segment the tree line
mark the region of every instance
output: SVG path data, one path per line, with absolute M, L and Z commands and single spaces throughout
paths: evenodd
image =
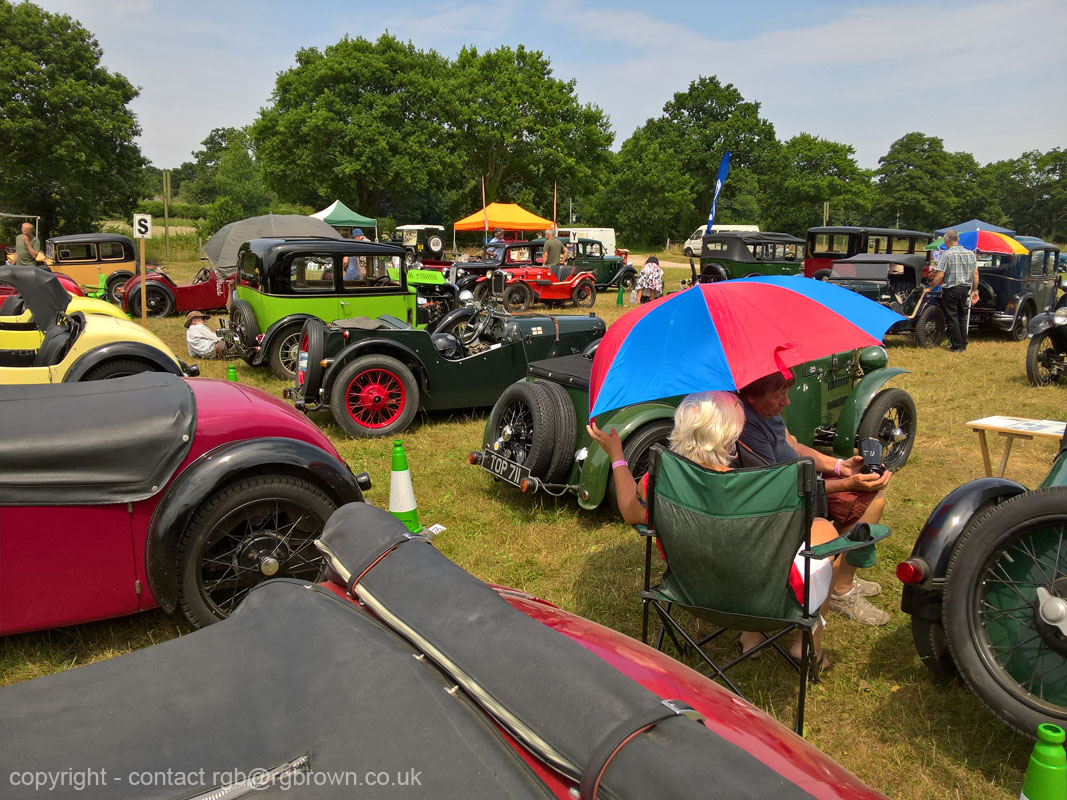
M 1058 148 L 980 166 L 971 154 L 947 151 L 941 139 L 912 131 L 894 142 L 873 171 L 859 167 L 852 146 L 805 133 L 781 142 L 758 104 L 714 76 L 698 77 L 612 152 L 614 135 L 604 110 L 578 99 L 575 82 L 555 78 L 548 57 L 520 46 L 483 51 L 466 46 L 452 59 L 384 34 L 374 41 L 346 36 L 332 46 L 299 50 L 293 67 L 279 74 L 268 103 L 246 127 L 213 129 L 191 159 L 172 170 L 171 185 L 177 201 L 205 206 L 205 234 L 235 219 L 269 211 L 306 213 L 339 199 L 362 214 L 406 222 L 448 223 L 481 207 L 483 181 L 486 201 L 516 202 L 549 217 L 556 192 L 563 221 L 572 208 L 579 223 L 616 227 L 620 240 L 632 247 L 656 246 L 687 233 L 707 215 L 721 154 L 732 150 L 731 174 L 720 198 L 717 221 L 744 223 L 797 234 L 821 222 L 826 201 L 831 224 L 862 224 L 928 230 L 975 217 L 1049 239 L 1067 241 L 1067 152 Z M 160 169 L 145 162 L 134 140 L 141 130 L 128 105 L 138 92 L 124 77 L 102 68 L 100 48 L 91 34 L 70 17 L 0 0 L 0 208 L 42 215 L 46 230 L 74 233 L 109 215 L 125 216 L 161 189 Z

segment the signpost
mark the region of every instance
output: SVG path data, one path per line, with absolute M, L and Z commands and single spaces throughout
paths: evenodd
M 140 295 L 141 301 L 141 323 L 146 326 L 147 314 L 146 298 L 147 294 L 145 258 L 145 239 L 152 239 L 152 216 L 145 214 L 135 214 L 133 218 L 132 231 L 133 238 L 139 240 L 141 287 Z

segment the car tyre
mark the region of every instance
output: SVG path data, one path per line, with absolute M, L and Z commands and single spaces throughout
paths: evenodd
M 120 307 L 122 306 L 122 295 L 125 284 L 132 276 L 132 273 L 114 273 L 106 279 L 106 295 L 109 302 Z
M 584 308 L 592 308 L 595 304 L 597 292 L 594 282 L 587 278 L 579 281 L 574 287 L 572 291 L 571 298 L 575 307 Z
M 919 347 L 928 348 L 938 347 L 943 342 L 946 331 L 946 323 L 944 315 L 940 307 L 931 304 L 926 306 L 919 314 L 915 324 L 914 332 L 915 342 Z
M 86 381 L 104 380 L 125 377 L 151 371 L 159 371 L 153 364 L 137 359 L 119 358 L 106 361 L 89 369 L 80 380 Z
M 177 551 L 178 563 L 179 608 L 194 627 L 204 627 L 228 616 L 255 585 L 271 577 L 284 577 L 316 581 L 322 569 L 322 559 L 313 545 L 337 505 L 318 487 L 303 479 L 280 475 L 257 475 L 225 486 L 212 495 L 196 510 L 183 534 Z
M 331 412 L 338 423 L 353 437 L 368 438 L 386 436 L 401 432 L 409 426 L 415 415 L 419 404 L 419 391 L 417 382 L 411 370 L 396 358 L 383 355 L 368 355 L 357 359 L 343 367 L 332 384 L 330 395 Z
M 882 444 L 883 462 L 889 470 L 898 470 L 906 464 L 914 442 L 916 431 L 916 411 L 914 402 L 910 395 L 902 389 L 890 388 L 877 393 L 861 419 L 857 434 L 857 442 L 866 438 L 874 438 Z
M 255 349 L 259 332 L 259 327 L 253 309 L 247 301 L 237 298 L 233 298 L 230 308 L 230 319 L 240 346 L 241 357 L 249 364 L 253 364 Z
M 690 258 L 694 258 L 694 252 L 691 247 L 685 247 L 683 252 L 685 257 Z
M 943 624 L 940 619 L 932 620 L 912 615 L 911 622 L 911 629 L 914 645 L 922 663 L 930 672 L 939 678 L 949 680 L 958 676 L 958 671 L 949 649 Z
M 472 292 L 475 302 L 483 304 L 488 300 L 490 288 L 488 279 L 476 284 Z
M 545 381 L 533 382 L 550 400 L 555 406 L 554 416 L 556 427 L 552 458 L 544 480 L 549 483 L 559 483 L 566 479 L 574 461 L 577 430 L 577 424 L 574 407 L 567 392 L 561 385 Z
M 297 367 L 294 379 L 295 390 L 307 403 L 316 403 L 319 399 L 319 394 L 325 370 L 321 363 L 325 353 L 326 326 L 319 318 L 308 318 L 301 329 L 297 358 Z
M 942 617 L 950 649 L 963 681 L 991 712 L 1019 732 L 1032 738 L 1038 724 L 1049 721 L 1062 726 L 1067 720 L 1067 637 L 1040 617 L 1037 590 L 1041 586 L 1054 597 L 1062 597 L 1067 583 L 1067 548 L 1061 532 L 1067 523 L 1067 487 L 1059 486 L 1023 493 L 993 507 L 957 542 L 947 567 Z
M 290 382 L 294 380 L 299 353 L 299 348 L 302 335 L 302 326 L 298 324 L 284 327 L 272 337 L 269 347 L 269 364 L 274 375 L 281 381 Z
M 635 480 L 639 484 L 649 469 L 650 453 L 652 447 L 658 444 L 667 447 L 670 434 L 674 427 L 673 418 L 664 418 L 647 423 L 632 433 L 623 443 L 623 451 L 624 457 Z M 613 478 L 609 473 L 605 495 L 611 509 L 617 509 L 617 497 Z
M 512 284 L 505 289 L 503 296 L 503 304 L 505 309 L 510 313 L 521 313 L 526 311 L 529 307 L 533 299 L 533 294 L 530 288 L 525 284 L 520 282 Z
M 495 450 L 505 458 L 528 467 L 533 476 L 545 480 L 552 462 L 556 429 L 555 402 L 549 394 L 538 388 L 540 382 L 519 381 L 506 388 L 492 410 L 488 426 L 490 448 L 499 443 Z
M 1026 301 L 1018 312 L 1014 323 L 1010 331 L 1011 338 L 1016 341 L 1021 341 L 1026 339 L 1028 335 L 1028 325 L 1033 313 L 1033 309 L 1030 303 Z
M 146 315 L 151 318 L 162 318 L 172 315 L 175 305 L 173 296 L 164 288 L 150 284 L 145 290 Z M 136 317 L 140 315 L 140 290 L 131 296 L 131 314 Z
M 636 274 L 631 271 L 627 271 L 620 279 L 619 284 L 622 288 L 624 292 L 628 292 L 632 290 L 636 282 Z
M 1051 337 L 1046 331 L 1033 336 L 1028 345 L 1026 357 L 1026 368 L 1028 380 L 1032 386 L 1047 386 L 1057 382 L 1061 376 L 1058 371 L 1054 370 L 1048 365 L 1051 358 L 1055 357 L 1060 350 L 1053 342 Z

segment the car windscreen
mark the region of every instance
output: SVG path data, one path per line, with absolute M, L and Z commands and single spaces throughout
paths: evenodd
M 890 272 L 890 265 L 886 263 L 869 263 L 840 261 L 832 263 L 831 279 L 866 280 L 886 280 Z

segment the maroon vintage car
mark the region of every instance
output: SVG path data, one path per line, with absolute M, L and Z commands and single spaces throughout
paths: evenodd
M 160 606 L 169 612 L 179 609 L 197 627 L 227 615 L 254 584 L 271 576 L 317 577 L 321 563 L 311 546 L 336 506 L 362 499 L 361 488 L 370 488 L 366 476 L 355 477 L 323 434 L 289 405 L 257 389 L 219 380 L 186 380 L 170 374 L 144 373 L 130 377 L 86 383 L 5 386 L 0 404 L 0 635 L 115 617 Z
M 80 286 L 71 278 L 61 273 L 53 273 L 59 282 L 63 287 L 71 296 L 84 297 L 85 295 Z M 17 290 L 9 284 L 0 284 L 0 298 L 17 294 Z M 46 269 L 45 271 L 51 271 Z
M 377 793 L 390 797 L 477 798 L 744 798 L 868 800 L 881 797 L 838 764 L 761 711 L 676 661 L 634 640 L 515 590 L 488 586 L 458 567 L 385 511 L 357 502 L 335 512 L 318 546 L 326 555 L 329 579 L 325 584 L 276 579 L 256 587 L 233 616 L 210 628 L 127 655 L 0 689 L 0 729 L 16 732 L 0 750 L 0 774 L 15 777 L 4 797 L 39 797 L 36 776 L 91 775 L 93 779 L 50 784 L 49 797 L 91 798 L 254 797 L 347 798 Z
M 235 272 L 224 275 L 210 265 L 199 269 L 191 284 L 179 285 L 166 272 L 149 270 L 146 280 L 145 299 L 147 316 L 158 318 L 177 313 L 184 314 L 192 310 L 212 311 L 226 308 L 235 280 Z M 123 310 L 135 317 L 140 316 L 142 275 L 135 275 L 126 281 L 120 292 Z

